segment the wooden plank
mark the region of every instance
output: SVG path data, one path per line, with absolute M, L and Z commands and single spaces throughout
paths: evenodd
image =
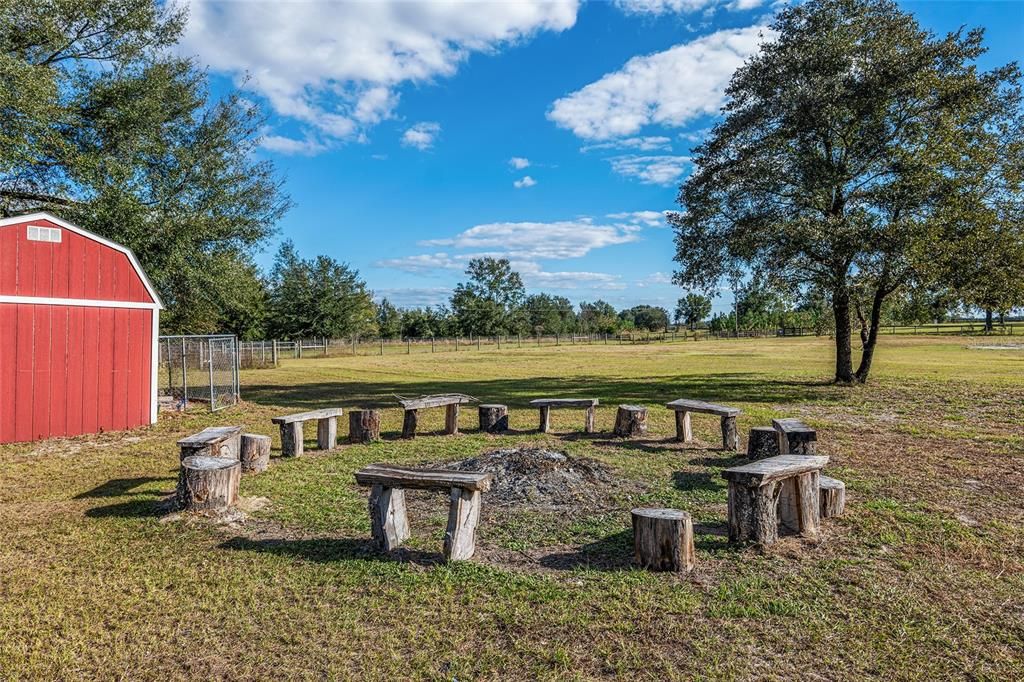
M 209 427 L 198 433 L 186 437 L 177 441 L 178 447 L 185 446 L 193 447 L 218 443 L 241 434 L 242 430 L 242 426 L 221 426 L 217 427 Z
M 722 416 L 735 416 L 741 413 L 741 409 L 706 402 L 697 400 L 685 399 L 679 399 L 666 404 L 666 408 L 678 411 L 692 412 Z
M 361 485 L 381 485 L 385 487 L 428 489 L 462 488 L 466 490 L 485 491 L 489 490 L 494 477 L 491 473 L 468 472 L 449 470 L 398 467 L 384 464 L 374 464 L 355 472 L 356 481 Z
M 448 395 L 427 396 L 416 398 L 402 399 L 398 400 L 405 410 L 421 409 L 454 405 L 466 404 L 476 401 L 470 396 L 459 394 L 446 394 Z
M 534 407 L 565 408 L 579 408 L 583 409 L 597 406 L 599 403 L 599 399 L 551 398 L 545 399 L 536 399 L 530 401 L 530 405 Z
M 769 482 L 813 471 L 819 471 L 827 464 L 829 457 L 822 456 L 779 455 L 722 471 L 723 478 L 738 484 L 754 487 L 763 485 Z
M 784 419 L 772 419 L 772 425 L 775 430 L 783 434 L 800 433 L 814 433 L 814 429 L 808 426 L 800 420 L 795 418 L 786 418 Z
M 343 408 L 324 408 L 316 410 L 271 418 L 272 423 L 279 425 L 302 421 L 325 419 L 326 418 L 343 416 Z

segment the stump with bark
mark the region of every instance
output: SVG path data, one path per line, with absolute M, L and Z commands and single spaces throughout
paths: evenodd
M 379 410 L 373 409 L 353 410 L 349 412 L 349 443 L 368 443 L 380 440 L 380 430 L 381 414 Z
M 618 408 L 615 424 L 613 432 L 615 436 L 622 437 L 631 437 L 643 435 L 647 432 L 647 410 L 645 407 L 633 405 L 620 405 Z
M 688 513 L 672 509 L 632 509 L 632 519 L 636 563 L 642 567 L 657 571 L 691 571 L 695 563 L 692 520 Z
M 509 422 L 508 409 L 506 405 L 496 404 L 486 404 L 478 406 L 479 425 L 480 431 L 488 433 L 500 433 L 509 430 Z
M 188 511 L 209 511 L 218 512 L 225 511 L 237 502 L 241 468 L 241 463 L 237 460 L 226 458 L 202 456 L 191 456 L 182 460 L 176 494 L 177 508 Z
M 762 459 L 774 456 L 779 455 L 779 444 L 776 431 L 771 427 L 754 427 L 749 430 L 747 456 L 752 459 Z
M 254 434 L 242 434 L 241 438 L 240 457 L 241 469 L 243 473 L 258 473 L 266 470 L 269 465 L 271 446 L 271 440 L 270 436 Z
M 416 437 L 416 433 L 418 418 L 418 413 L 416 409 L 406 409 L 404 412 L 402 438 L 407 439 L 413 439 Z
M 819 480 L 820 518 L 826 518 L 843 515 L 845 507 L 845 485 L 842 481 L 822 475 Z

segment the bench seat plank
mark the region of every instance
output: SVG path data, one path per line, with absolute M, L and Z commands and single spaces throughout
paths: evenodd
M 795 418 L 786 418 L 782 419 L 772 419 L 773 428 L 777 431 L 784 434 L 799 433 L 814 433 L 815 431 L 800 420 Z
M 374 464 L 355 472 L 356 481 L 361 485 L 378 485 L 395 488 L 432 489 L 442 489 L 459 488 L 472 491 L 486 491 L 490 489 L 494 474 L 486 473 L 418 468 L 409 468 L 380 464 Z
M 451 395 L 427 396 L 418 398 L 398 399 L 405 410 L 422 409 L 452 405 L 468 404 L 476 400 L 470 396 L 459 394 L 452 394 Z
M 177 445 L 192 448 L 214 444 L 216 444 L 236 436 L 240 436 L 242 430 L 242 426 L 220 426 L 218 427 L 209 427 L 198 433 L 186 437 L 177 441 Z
M 829 458 L 825 456 L 779 455 L 744 465 L 723 470 L 722 477 L 734 483 L 751 487 L 761 486 L 774 481 L 791 477 L 806 473 L 820 471 L 827 463 Z
M 737 408 L 720 405 L 697 400 L 685 399 L 679 399 L 666 404 L 667 408 L 677 411 L 691 412 L 731 417 L 740 414 L 741 410 Z
M 305 412 L 275 417 L 271 419 L 272 423 L 280 425 L 317 419 L 323 419 L 342 416 L 343 412 L 343 408 L 324 408 Z
M 530 405 L 534 407 L 569 408 L 588 408 L 597 406 L 599 403 L 599 399 L 551 398 L 539 399 L 531 400 Z

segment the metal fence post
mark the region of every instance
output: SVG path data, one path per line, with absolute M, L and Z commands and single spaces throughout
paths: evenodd
M 213 352 L 212 339 L 208 340 L 209 364 L 210 397 L 211 411 L 215 409 L 215 395 L 214 388 L 213 365 Z M 201 343 L 199 348 L 202 348 Z
M 184 336 L 181 339 L 181 362 L 182 370 L 183 412 L 187 405 L 188 400 L 187 385 L 187 376 L 186 353 L 185 349 L 186 347 Z

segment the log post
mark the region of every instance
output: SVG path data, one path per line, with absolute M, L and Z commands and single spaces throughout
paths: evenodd
M 631 437 L 643 435 L 647 432 L 647 408 L 635 405 L 619 405 L 617 412 L 615 424 L 613 432 L 615 436 L 622 437 Z
M 816 455 L 816 432 L 811 431 L 809 432 L 781 433 L 779 440 L 780 450 L 784 450 L 783 454 L 806 455 Z
M 761 459 L 773 456 L 779 455 L 778 440 L 775 430 L 771 427 L 754 427 L 749 430 L 747 456 L 752 459 Z
M 810 538 L 817 538 L 820 524 L 819 473 L 814 471 L 787 478 L 781 481 L 781 491 L 778 504 L 778 521 L 785 530 Z
M 591 406 L 586 408 L 584 429 L 584 433 L 594 433 L 596 429 L 595 427 L 596 417 L 596 406 Z
M 773 481 L 761 486 L 749 487 L 730 480 L 728 490 L 728 504 L 729 538 L 730 542 L 753 542 L 763 545 L 769 545 L 778 540 L 778 505 L 781 488 L 778 481 Z
M 179 509 L 190 511 L 224 511 L 237 502 L 241 467 L 240 462 L 229 458 L 201 456 L 191 456 L 182 460 L 176 492 L 176 502 Z
M 509 430 L 509 424 L 508 409 L 506 405 L 496 404 L 478 405 L 479 426 L 480 431 L 488 433 L 499 433 Z
M 550 406 L 539 406 L 539 433 L 548 433 L 550 430 Z
M 454 486 L 451 490 L 451 498 L 448 523 L 444 538 L 443 553 L 447 561 L 466 560 L 471 558 L 475 551 L 475 531 L 479 520 L 481 501 L 481 491 L 468 490 Z
M 380 424 L 381 418 L 380 411 L 375 409 L 368 409 L 364 410 L 353 410 L 349 412 L 349 443 L 368 443 L 380 440 Z
M 400 488 L 385 487 L 379 484 L 372 485 L 369 500 L 369 508 L 372 537 L 376 546 L 385 551 L 390 551 L 398 547 L 410 534 L 404 494 L 404 490 Z
M 284 423 L 280 425 L 282 456 L 289 457 L 303 455 L 303 422 L 297 420 L 296 422 Z
M 458 434 L 458 422 L 460 407 L 458 403 L 446 405 L 445 424 L 445 433 L 451 435 Z
M 740 452 L 740 442 L 737 424 L 737 418 L 734 416 L 721 416 L 721 425 L 723 444 L 723 449 L 735 452 Z
M 669 571 L 682 572 L 692 570 L 695 564 L 695 556 L 692 520 L 688 513 L 672 509 L 640 509 L 631 510 L 636 563 L 641 567 L 656 571 Z
M 678 442 L 692 442 L 693 437 L 692 433 L 691 418 L 690 411 L 675 411 L 676 433 Z
M 833 478 L 821 475 L 819 481 L 820 518 L 828 518 L 842 515 L 845 508 L 845 485 L 843 482 Z
M 416 437 L 417 419 L 417 410 L 413 409 L 407 409 L 404 413 L 402 438 L 409 439 L 413 439 Z
M 271 442 L 270 436 L 254 434 L 242 434 L 241 439 L 240 460 L 242 473 L 258 473 L 266 470 L 269 465 Z
M 335 449 L 337 442 L 337 416 L 329 417 L 318 419 L 317 434 L 317 445 L 319 450 L 331 450 Z

